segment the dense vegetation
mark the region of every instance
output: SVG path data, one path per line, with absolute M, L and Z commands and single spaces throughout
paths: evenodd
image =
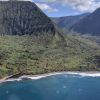
M 49 72 L 60 71 L 70 71 L 68 70 L 75 71 L 77 70 L 81 71 L 100 70 L 99 65 L 100 67 L 100 50 L 98 44 L 96 44 L 95 40 L 94 42 L 88 39 L 82 38 L 79 36 L 71 36 L 69 35 L 64 37 L 66 37 L 64 41 L 60 41 L 59 37 L 56 34 L 55 38 L 49 41 L 44 41 L 34 37 L 34 36 L 25 35 L 23 36 L 11 36 L 5 35 L 7 36 L 0 36 L 0 76 L 1 78 L 9 75 L 15 74 L 21 72 L 21 73 L 30 74 L 37 74 Z M 37 43 L 36 41 L 37 39 Z
M 99 44 L 100 42 L 98 38 L 90 38 L 78 36 L 68 35 L 67 36 L 63 34 L 60 29 L 58 29 L 50 19 L 50 18 L 45 15 L 34 3 L 26 1 L 27 2 L 19 1 L 0 1 L 0 52 L 0 78 L 5 77 L 9 75 L 13 75 L 18 73 L 27 74 L 37 74 L 50 72 L 59 71 L 81 71 L 100 70 L 99 65 L 100 67 L 100 48 Z M 74 22 L 77 19 L 75 18 Z
M 50 19 L 49 18 L 49 17 L 44 14 L 41 10 L 41 9 L 38 8 L 35 3 L 27 1 L 23 2 L 25 1 L 10 0 L 12 1 L 0 1 L 0 35 L 22 35 L 31 34 L 38 35 L 35 33 L 39 33 L 40 36 L 40 33 L 44 32 L 45 34 L 46 32 L 50 33 L 55 34 L 55 30 L 56 32 L 54 25 Z

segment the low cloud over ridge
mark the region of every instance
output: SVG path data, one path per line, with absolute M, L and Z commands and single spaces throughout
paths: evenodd
M 59 9 L 53 8 L 47 4 L 45 3 L 36 3 L 37 6 L 41 9 L 48 12 L 57 12 L 58 10 Z

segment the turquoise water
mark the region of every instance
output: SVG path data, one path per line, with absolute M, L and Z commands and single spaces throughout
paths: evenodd
M 8 82 L 0 84 L 0 100 L 100 100 L 100 77 L 83 77 L 79 75 L 68 75 L 62 74 L 64 75 L 59 75 L 51 76 L 37 80 L 26 80 L 20 81 Z

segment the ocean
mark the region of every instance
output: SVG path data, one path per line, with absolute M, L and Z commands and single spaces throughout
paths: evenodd
M 60 75 L 54 75 L 50 76 L 35 80 L 26 80 L 16 81 L 1 83 L 0 86 L 0 100 L 100 100 L 100 77 L 85 76 L 68 74 L 62 74 Z

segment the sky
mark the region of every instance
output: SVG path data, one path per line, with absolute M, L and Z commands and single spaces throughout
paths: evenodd
M 98 8 L 100 7 L 100 0 L 33 0 L 33 2 L 35 2 L 48 16 L 53 17 L 68 16 L 72 15 L 76 15 L 84 13 L 92 12 Z
M 92 12 L 98 8 L 100 7 L 100 0 L 19 0 L 22 1 L 30 1 L 36 3 L 36 5 L 40 8 L 41 8 L 42 11 L 50 17 L 56 17 L 67 16 L 76 15 L 84 13 Z M 5 1 L 7 0 L 3 0 L 1 1 Z

